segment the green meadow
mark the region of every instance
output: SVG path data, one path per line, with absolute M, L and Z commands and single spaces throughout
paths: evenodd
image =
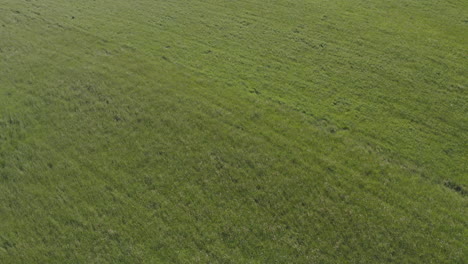
M 468 249 L 468 1 L 456 0 L 263 0 L 79 0 L 0 0 L 0 263 L 425 263 L 467 263 Z

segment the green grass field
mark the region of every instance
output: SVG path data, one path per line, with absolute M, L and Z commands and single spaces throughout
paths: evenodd
M 146 0 L 0 0 L 0 263 L 467 263 L 468 249 L 468 1 L 456 0 L 367 0 L 194 0 L 190 1 Z

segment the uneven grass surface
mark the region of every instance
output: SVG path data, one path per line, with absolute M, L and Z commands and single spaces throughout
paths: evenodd
M 235 0 L 174 0 L 0 0 L 0 263 L 465 263 L 468 250 L 468 105 L 468 1 L 459 0 L 373 0 Z

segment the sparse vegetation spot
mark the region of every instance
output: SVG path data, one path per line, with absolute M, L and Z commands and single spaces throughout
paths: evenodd
M 468 190 L 460 185 L 457 184 L 451 181 L 445 181 L 444 184 L 445 186 L 454 191 L 462 195 L 463 196 L 467 196 L 468 194 Z

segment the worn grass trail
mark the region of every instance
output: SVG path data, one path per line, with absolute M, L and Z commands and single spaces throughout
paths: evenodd
M 462 263 L 467 252 L 467 138 L 467 4 L 462 1 L 304 1 L 189 1 L 56 1 L 24 1 L 2 0 L 0 7 L 0 263 L 209 263 Z

